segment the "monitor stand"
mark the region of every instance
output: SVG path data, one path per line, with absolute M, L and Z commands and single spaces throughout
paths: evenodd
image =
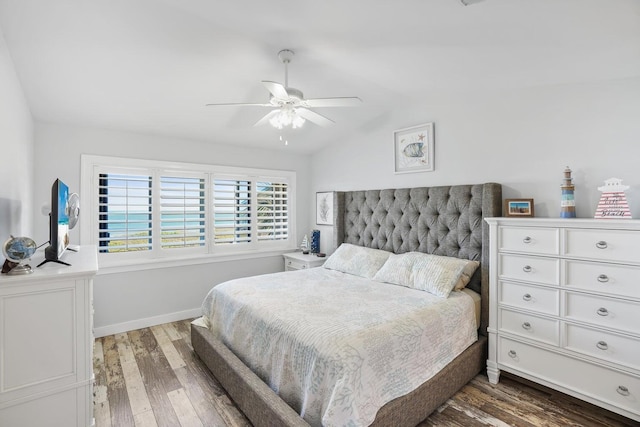
M 68 266 L 70 266 L 72 265 L 68 263 L 60 260 L 58 259 L 45 259 L 44 261 L 39 264 L 38 264 L 36 268 L 41 266 L 49 262 L 53 262 Z M 78 252 L 78 249 L 69 247 L 68 246 L 66 250 L 68 250 L 74 252 Z
M 49 262 L 53 262 L 61 264 L 68 266 L 70 266 L 72 265 L 68 263 L 60 260 L 49 260 L 45 259 L 44 261 L 37 265 L 37 267 L 39 267 Z

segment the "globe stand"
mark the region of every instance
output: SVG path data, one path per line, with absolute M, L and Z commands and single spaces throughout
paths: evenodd
M 7 274 L 8 275 L 24 275 L 33 273 L 33 270 L 29 264 L 18 264 L 18 265 L 12 268 Z

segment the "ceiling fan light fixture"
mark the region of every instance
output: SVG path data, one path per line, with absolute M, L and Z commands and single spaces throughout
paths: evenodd
M 306 120 L 295 112 L 295 109 L 291 109 L 283 108 L 280 112 L 268 120 L 274 128 L 279 129 L 290 126 L 294 129 L 302 127 Z
M 353 107 L 361 104 L 362 100 L 357 97 L 338 97 L 305 99 L 302 91 L 288 86 L 288 66 L 294 55 L 293 50 L 283 49 L 277 55 L 285 67 L 285 79 L 284 84 L 263 79 L 262 83 L 270 95 L 268 103 L 210 103 L 205 105 L 210 106 L 253 106 L 272 107 L 270 111 L 253 125 L 260 126 L 270 123 L 274 128 L 282 130 L 286 126 L 294 129 L 302 127 L 306 121 L 319 126 L 331 126 L 334 121 L 313 110 L 314 108 L 337 107 Z

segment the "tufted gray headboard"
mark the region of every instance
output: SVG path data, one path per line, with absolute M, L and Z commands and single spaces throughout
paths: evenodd
M 502 196 L 501 185 L 496 183 L 481 184 L 339 192 L 335 192 L 334 207 L 334 244 L 337 248 L 342 242 L 400 253 L 414 251 L 481 261 L 481 266 L 468 286 L 482 295 L 481 333 L 485 334 L 488 323 L 488 269 L 489 261 L 488 226 L 483 219 L 502 215 Z

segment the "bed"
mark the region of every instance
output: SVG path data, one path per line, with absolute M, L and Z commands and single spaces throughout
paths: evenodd
M 417 252 L 480 261 L 480 265 L 467 287 L 477 292 L 481 297 L 482 303 L 478 338 L 430 378 L 408 392 L 393 399 L 375 411 L 374 426 L 412 426 L 420 422 L 483 369 L 486 361 L 486 329 L 488 318 L 488 238 L 487 227 L 483 221 L 485 217 L 501 215 L 501 185 L 493 183 L 485 184 L 341 192 L 334 193 L 334 243 L 336 247 L 344 244 L 401 254 Z M 209 328 L 192 325 L 192 340 L 194 349 L 246 416 L 257 426 L 309 426 L 307 422 L 252 371 Z

